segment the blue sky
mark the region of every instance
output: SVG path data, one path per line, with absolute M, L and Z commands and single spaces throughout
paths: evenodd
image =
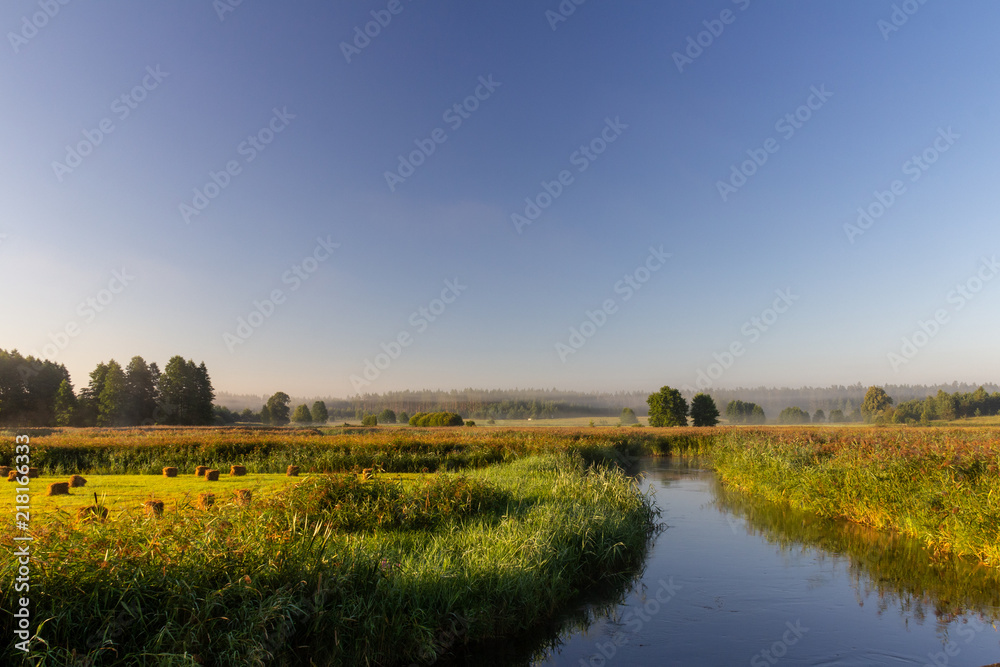
M 99 3 L 11 0 L 0 9 L 0 76 L 5 94 L 0 99 L 0 346 L 66 363 L 79 389 L 97 362 L 141 355 L 162 365 L 174 353 L 207 363 L 217 391 L 341 396 L 406 388 L 527 387 L 598 390 L 726 386 L 995 381 L 1000 373 L 997 255 L 998 56 L 994 31 L 1000 8 L 993 2 L 598 2 L 296 2 Z M 859 207 L 876 215 L 856 228 Z

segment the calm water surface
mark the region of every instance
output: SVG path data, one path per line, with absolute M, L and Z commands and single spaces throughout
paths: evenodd
M 630 665 L 813 665 L 920 665 L 977 667 L 1000 661 L 1000 634 L 993 622 L 1000 617 L 1000 575 L 965 562 L 936 560 L 913 540 L 892 538 L 857 526 L 828 521 L 747 499 L 722 488 L 711 472 L 690 461 L 655 459 L 642 462 L 643 485 L 654 490 L 666 529 L 656 537 L 638 581 L 625 592 L 608 593 L 562 620 L 561 626 L 523 645 L 509 644 L 458 659 L 460 664 L 581 666 Z

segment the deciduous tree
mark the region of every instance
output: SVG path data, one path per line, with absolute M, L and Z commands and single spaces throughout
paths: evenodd
M 319 400 L 314 402 L 311 409 L 311 413 L 312 421 L 319 424 L 326 424 L 329 418 L 329 413 L 324 401 Z
M 649 425 L 654 427 L 677 426 L 686 426 L 688 409 L 687 403 L 679 391 L 668 386 L 664 386 L 657 392 L 649 395 L 646 402 L 649 406 Z
M 268 409 L 269 419 L 269 423 L 275 425 L 285 425 L 289 423 L 290 406 L 289 408 L 290 398 L 286 393 L 278 391 L 269 398 L 265 407 Z
M 297 406 L 292 416 L 292 421 L 299 424 L 304 424 L 312 422 L 312 416 L 308 407 L 304 404 Z
M 877 419 L 886 410 L 892 405 L 893 401 L 881 387 L 873 386 L 868 388 L 861 407 L 861 412 L 865 422 L 869 423 Z

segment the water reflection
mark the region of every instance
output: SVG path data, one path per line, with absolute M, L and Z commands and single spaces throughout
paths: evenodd
M 572 611 L 526 637 L 467 649 L 434 663 L 446 667 L 458 665 L 523 665 L 584 666 L 773 664 L 771 650 L 784 651 L 780 664 L 787 665 L 982 665 L 1000 660 L 997 631 L 992 623 L 1000 616 L 1000 572 L 964 560 L 934 556 L 914 540 L 885 534 L 853 524 L 827 520 L 755 500 L 723 487 L 702 461 L 691 459 L 655 459 L 642 462 L 643 486 L 655 494 L 668 528 L 655 537 L 641 571 L 600 591 L 590 591 Z M 680 592 L 666 604 L 655 602 L 664 582 L 675 580 Z M 796 626 L 807 629 L 804 636 L 789 634 Z M 639 623 L 643 609 L 655 611 Z
M 929 614 L 933 616 L 939 631 L 946 635 L 948 626 L 962 614 L 974 613 L 990 623 L 1000 617 L 1000 571 L 960 558 L 935 555 L 915 539 L 885 533 L 850 522 L 828 520 L 784 507 L 755 500 L 724 486 L 714 477 L 710 485 L 714 506 L 729 516 L 734 529 L 761 536 L 784 552 L 800 553 L 808 549 L 820 550 L 814 556 L 821 562 L 827 559 L 845 559 L 859 606 L 874 602 L 880 615 L 894 609 L 907 621 L 923 624 Z

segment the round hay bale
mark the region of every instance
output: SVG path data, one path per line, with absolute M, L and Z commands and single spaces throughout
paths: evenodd
M 56 483 L 50 483 L 45 496 L 69 495 L 70 482 L 58 482 Z
M 69 486 L 72 488 L 77 488 L 86 486 L 87 480 L 79 475 L 71 475 L 69 482 Z
M 213 506 L 215 502 L 215 493 L 204 492 L 199 494 L 195 505 L 200 509 L 207 510 Z
M 230 475 L 233 476 L 244 476 L 248 473 L 245 467 L 246 466 L 236 465 L 231 466 Z
M 11 470 L 11 468 L 7 466 L 0 466 L 0 478 L 8 476 Z
M 31 478 L 38 478 L 40 475 L 38 468 L 33 467 L 29 467 L 28 477 Z
M 164 502 L 160 500 L 147 500 L 144 504 L 144 511 L 147 516 L 156 516 L 154 517 L 162 516 L 164 509 Z
M 234 491 L 234 499 L 237 505 L 242 506 L 246 506 L 250 505 L 252 498 L 252 492 L 248 489 L 238 489 Z
M 207 470 L 205 473 L 205 479 L 208 481 L 218 481 L 219 479 L 220 471 L 216 470 Z
M 178 473 L 178 469 L 175 467 L 163 467 L 162 472 L 163 476 L 170 478 L 177 477 Z
M 95 520 L 102 521 L 106 520 L 108 513 L 107 508 L 94 505 L 77 508 L 77 518 L 84 520 Z
M 199 477 L 203 477 L 205 473 L 208 469 L 209 470 L 208 466 L 197 466 L 195 471 L 195 475 Z
M 12 482 L 16 481 L 17 477 L 19 476 L 17 471 L 12 469 L 8 472 L 7 477 L 7 481 Z
M 286 476 L 294 477 L 298 476 L 300 471 L 300 467 L 293 465 L 289 465 L 286 471 Z

